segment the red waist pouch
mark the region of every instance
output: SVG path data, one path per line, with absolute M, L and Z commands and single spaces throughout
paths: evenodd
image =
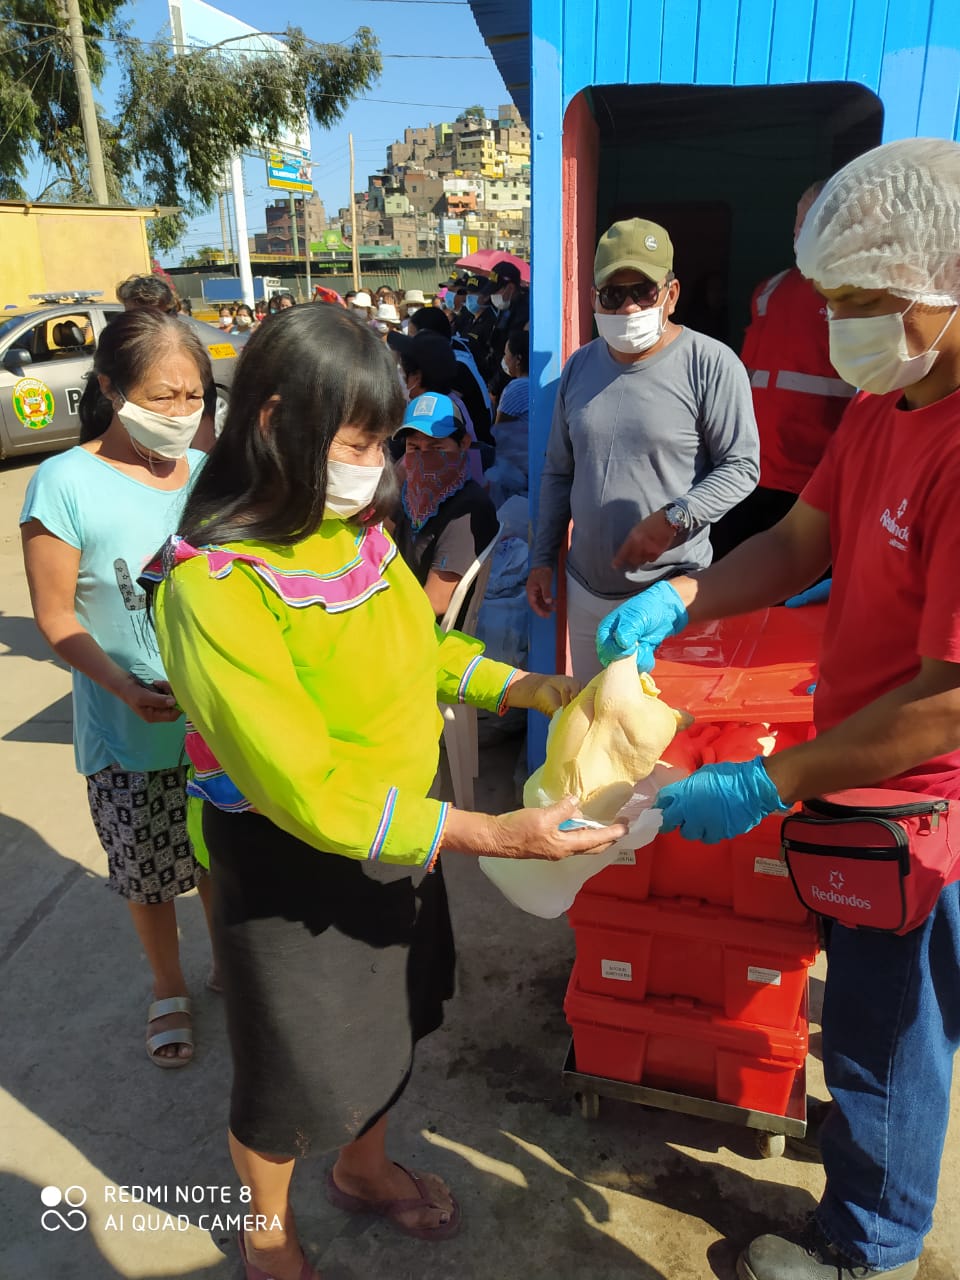
M 850 928 L 863 928 L 904 934 L 920 925 L 932 911 L 942 887 L 960 877 L 960 849 L 951 838 L 949 801 L 886 788 L 846 791 L 804 802 L 802 809 L 784 819 L 781 830 L 785 858 L 797 896 L 808 909 Z

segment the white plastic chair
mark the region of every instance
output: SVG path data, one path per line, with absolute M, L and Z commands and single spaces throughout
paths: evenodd
M 465 704 L 440 704 L 444 720 L 443 738 L 452 780 L 455 804 L 460 809 L 472 810 L 474 806 L 474 781 L 479 771 L 478 734 L 476 708 Z M 474 634 L 493 564 L 493 553 L 502 533 L 502 524 L 492 539 L 477 556 L 461 578 L 439 625 L 445 633 L 455 628 L 467 635 Z M 461 609 L 472 586 L 473 592 L 462 621 L 456 626 Z

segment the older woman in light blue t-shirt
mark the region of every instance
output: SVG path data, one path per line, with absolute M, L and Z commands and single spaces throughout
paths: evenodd
M 147 1052 L 156 1066 L 184 1067 L 194 1055 L 190 1001 L 180 963 L 175 897 L 196 887 L 207 909 L 207 885 L 187 837 L 184 755 L 184 719 L 171 695 L 137 579 L 144 564 L 175 528 L 187 491 L 205 455 L 189 448 L 203 413 L 204 387 L 212 382 L 208 353 L 191 329 L 156 309 L 130 310 L 112 322 L 102 334 L 93 369 L 97 382 L 82 398 L 82 444 L 42 463 L 29 485 L 21 517 L 25 564 L 36 621 L 47 642 L 73 670 L 74 743 L 77 768 L 86 777 L 91 814 L 109 863 L 109 886 L 126 900 L 152 973 L 154 1001 L 148 1011 Z M 215 970 L 207 983 L 218 989 Z

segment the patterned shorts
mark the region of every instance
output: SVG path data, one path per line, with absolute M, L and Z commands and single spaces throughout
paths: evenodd
M 139 904 L 160 904 L 196 887 L 198 881 L 206 872 L 193 855 L 186 824 L 186 769 L 182 767 L 148 772 L 130 772 L 113 765 L 87 777 L 88 797 L 93 822 L 108 859 L 110 887 L 122 897 Z

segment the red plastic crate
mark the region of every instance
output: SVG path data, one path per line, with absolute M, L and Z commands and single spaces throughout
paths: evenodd
M 698 721 L 729 722 L 805 723 L 812 721 L 812 698 L 808 691 L 817 678 L 817 665 L 826 613 L 826 605 L 789 609 L 779 607 L 687 627 L 678 637 L 666 639 L 658 649 L 654 677 L 667 704 L 690 712 Z
M 650 996 L 684 996 L 724 1014 L 728 1018 L 782 1028 L 795 1026 L 806 992 L 807 970 L 818 954 L 815 924 L 793 925 L 745 921 L 727 908 L 681 900 L 631 901 L 592 894 L 589 882 L 567 914 L 576 934 L 577 965 L 583 990 L 623 1001 L 644 1001 Z
M 642 1003 L 625 1002 L 586 992 L 578 981 L 581 967 L 579 960 L 570 980 L 563 1008 L 573 1033 L 577 1072 L 699 1097 L 777 1115 L 785 1115 L 797 1071 L 803 1067 L 807 1051 L 808 1035 L 805 1008 L 791 1029 L 778 1029 L 721 1018 L 683 998 L 651 999 Z
M 689 841 L 676 832 L 662 834 L 644 848 L 623 854 L 619 860 L 590 879 L 588 886 L 589 893 L 640 901 L 653 897 L 697 899 L 731 909 L 740 916 L 796 924 L 810 923 L 810 916 L 794 891 L 781 850 L 780 837 L 782 815 L 773 815 L 747 834 L 711 846 Z

